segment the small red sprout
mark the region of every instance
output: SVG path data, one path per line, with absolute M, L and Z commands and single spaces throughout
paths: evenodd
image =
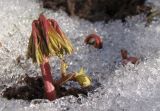
M 89 35 L 88 35 L 84 41 L 86 44 L 92 45 L 96 48 L 101 49 L 103 46 L 102 39 L 100 38 L 101 37 L 95 34 L 91 34 Z
M 139 59 L 136 57 L 128 57 L 128 53 L 127 50 L 123 49 L 121 49 L 122 63 L 124 65 L 128 64 L 130 62 L 133 64 L 138 64 L 139 63 Z

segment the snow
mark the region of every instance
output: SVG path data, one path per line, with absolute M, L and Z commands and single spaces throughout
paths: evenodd
M 43 12 L 46 17 L 56 19 L 61 27 L 71 40 L 75 48 L 74 54 L 68 57 L 69 69 L 71 71 L 79 70 L 80 67 L 84 67 L 93 79 L 93 84 L 96 85 L 99 81 L 102 86 L 98 87 L 86 97 L 82 95 L 78 98 L 71 96 L 61 98 L 51 102 L 47 100 L 34 100 L 30 102 L 22 100 L 10 100 L 0 97 L 0 111 L 36 111 L 34 110 L 43 111 L 160 111 L 160 45 L 160 20 L 152 22 L 150 26 L 145 26 L 146 22 L 143 14 L 127 18 L 127 23 L 123 24 L 120 20 L 113 21 L 106 24 L 102 22 L 91 23 L 82 19 L 68 17 L 66 13 L 62 11 L 57 11 L 55 12 L 43 9 L 38 0 L 1 0 L 0 3 L 1 10 L 0 15 L 1 26 L 0 41 L 2 43 L 2 47 L 0 47 L 0 92 L 3 89 L 5 84 L 10 85 L 16 82 L 20 75 L 29 74 L 32 76 L 40 75 L 40 70 L 36 64 L 32 64 L 31 60 L 26 60 L 25 57 L 28 41 L 31 31 L 31 24 L 34 19 L 37 19 L 39 14 Z M 140 64 L 135 66 L 129 63 L 126 67 L 120 66 L 120 51 L 123 47 L 128 50 L 129 54 L 141 58 Z M 89 34 L 95 32 L 101 36 L 104 42 L 103 49 L 98 50 L 84 44 L 84 38 Z M 57 59 L 51 58 L 51 62 L 52 70 L 57 74 L 59 71 Z M 150 0 L 154 5 L 160 6 L 160 0 Z M 21 55 L 21 63 L 17 65 L 16 58 Z

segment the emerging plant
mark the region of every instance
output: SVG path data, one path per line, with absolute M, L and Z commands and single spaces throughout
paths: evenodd
M 56 88 L 57 88 L 65 83 L 70 80 L 76 81 L 83 87 L 87 87 L 91 85 L 91 83 L 90 79 L 85 73 L 83 69 L 80 70 L 80 72 L 76 73 L 67 74 L 67 70 L 66 72 L 68 66 L 64 59 L 64 55 L 69 54 L 70 54 L 73 52 L 73 48 L 71 43 L 70 41 L 61 29 L 58 24 L 54 19 L 46 19 L 44 15 L 40 14 L 38 20 L 34 20 L 32 24 L 32 32 L 29 41 L 27 56 L 28 58 L 32 58 L 33 62 L 39 63 L 41 70 L 44 83 L 44 87 L 47 99 L 52 100 L 56 99 Z M 51 69 L 49 63 L 49 57 L 51 57 L 52 56 L 58 56 L 61 62 L 61 76 L 60 80 L 56 81 L 53 81 L 51 74 Z
M 124 65 L 128 64 L 130 62 L 133 64 L 138 64 L 139 63 L 139 59 L 136 57 L 131 57 L 133 56 L 129 57 L 128 58 L 128 54 L 127 50 L 123 49 L 121 49 L 122 63 Z
M 53 84 L 54 82 L 51 75 L 51 71 L 48 58 L 51 56 L 55 55 L 56 56 L 61 57 L 65 54 L 70 54 L 73 52 L 73 48 L 70 42 L 64 34 L 60 28 L 55 20 L 51 19 L 46 19 L 41 13 L 38 20 L 34 20 L 32 24 L 32 32 L 29 41 L 27 57 L 30 58 L 32 58 L 33 62 L 37 62 L 40 66 L 44 82 L 45 91 L 47 99 L 52 100 L 53 100 L 56 98 L 56 94 L 55 87 Z
M 102 39 L 100 38 L 101 37 L 95 34 L 91 34 L 89 35 L 88 35 L 84 41 L 86 44 L 92 45 L 96 48 L 101 49 L 103 46 Z

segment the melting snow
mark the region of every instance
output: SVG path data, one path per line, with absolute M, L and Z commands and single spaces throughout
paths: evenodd
M 140 15 L 127 18 L 127 23 L 123 24 L 118 20 L 105 24 L 102 22 L 98 22 L 93 24 L 87 21 L 81 19 L 68 17 L 66 13 L 61 11 L 54 12 L 42 8 L 38 0 L 1 0 L 0 5 L 1 9 L 0 14 L 1 27 L 0 40 L 2 47 L 0 47 L 0 92 L 6 83 L 9 85 L 15 83 L 19 76 L 27 73 L 33 76 L 40 72 L 40 71 L 37 65 L 33 65 L 30 60 L 24 60 L 19 64 L 16 63 L 16 58 L 19 56 L 25 57 L 28 40 L 31 32 L 31 24 L 34 19 L 37 19 L 39 14 L 43 12 L 47 17 L 56 19 L 59 23 L 61 27 L 71 40 L 75 48 L 75 53 L 67 59 L 70 65 L 69 71 L 77 70 L 82 66 L 87 69 L 88 74 L 93 78 L 93 82 L 98 81 L 103 85 L 97 88 L 93 93 L 89 93 L 88 98 L 81 96 L 78 98 L 71 96 L 61 98 L 52 102 L 45 100 L 34 100 L 30 102 L 19 100 L 10 100 L 0 97 L 0 111 L 36 111 L 34 110 L 43 111 L 118 111 L 160 111 L 160 35 L 160 20 L 153 22 L 149 27 L 145 27 L 146 23 L 144 15 Z M 127 49 L 130 54 L 141 58 L 140 64 L 136 66 L 130 64 L 123 68 L 119 63 L 121 59 L 119 50 L 123 48 Z M 88 46 L 83 43 L 85 36 L 96 31 L 96 33 L 103 37 L 103 49 L 99 50 Z M 59 72 L 57 61 L 51 59 L 52 68 L 55 73 Z M 160 4 L 159 0 L 150 1 L 158 5 Z

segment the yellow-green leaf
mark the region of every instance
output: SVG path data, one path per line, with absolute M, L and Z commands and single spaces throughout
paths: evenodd
M 86 75 L 86 73 L 82 67 L 79 72 L 76 73 L 75 78 L 78 83 L 83 87 L 86 87 L 91 86 L 91 78 L 90 77 Z

